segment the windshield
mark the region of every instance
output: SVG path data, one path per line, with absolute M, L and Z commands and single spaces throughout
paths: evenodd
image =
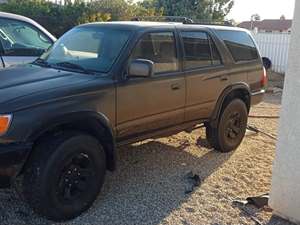
M 114 62 L 129 39 L 130 31 L 91 26 L 92 27 L 78 27 L 71 30 L 64 35 L 55 43 L 51 49 L 40 57 L 47 65 L 53 67 L 57 66 L 68 69 L 81 69 L 82 72 L 88 71 L 104 73 L 109 71 Z

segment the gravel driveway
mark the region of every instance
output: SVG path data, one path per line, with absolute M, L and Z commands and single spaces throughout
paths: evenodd
M 239 206 L 232 203 L 232 199 L 254 196 L 270 192 L 271 170 L 275 147 L 275 140 L 262 134 L 255 134 L 249 133 L 238 150 L 232 153 L 222 154 L 210 149 L 205 139 L 205 132 L 203 128 L 194 131 L 190 134 L 183 132 L 179 134 L 165 138 L 149 140 L 119 149 L 119 164 L 116 172 L 107 174 L 107 178 L 102 192 L 92 209 L 80 217 L 65 224 L 101 224 L 105 225 L 130 224 L 142 225 L 171 224 L 177 225 L 200 224 L 224 225 L 229 224 L 256 224 L 253 219 L 256 218 L 264 224 L 290 224 L 273 216 L 269 209 L 259 210 L 252 208 L 247 208 L 247 213 Z M 27 224 L 53 224 L 36 216 L 20 198 L 18 194 L 10 190 L 0 190 L 0 225 Z M 280 94 L 276 96 L 266 96 L 265 102 L 255 107 L 251 112 L 252 117 L 264 115 L 278 116 L 280 105 Z M 250 118 L 248 123 L 276 137 L 278 119 Z M 202 184 L 189 194 L 185 193 L 190 184 L 186 178 L 186 174 L 191 171 L 201 176 Z

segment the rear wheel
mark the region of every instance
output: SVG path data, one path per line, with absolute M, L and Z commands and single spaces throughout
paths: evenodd
M 89 208 L 97 197 L 103 184 L 106 170 L 105 153 L 99 142 L 94 138 L 88 135 L 76 132 L 69 132 L 54 138 L 54 137 L 40 143 L 35 150 L 33 155 L 30 160 L 30 164 L 25 171 L 23 181 L 23 187 L 24 195 L 32 208 L 41 215 L 49 219 L 56 221 L 62 221 L 74 218 Z
M 219 121 L 216 127 L 213 127 L 209 124 L 206 125 L 206 133 L 207 139 L 211 146 L 217 150 L 223 152 L 228 152 L 234 150 L 239 146 L 243 139 L 245 135 L 247 124 L 248 116 L 248 112 L 247 108 L 245 104 L 242 100 L 238 99 L 234 99 L 226 105 L 222 112 L 220 116 Z

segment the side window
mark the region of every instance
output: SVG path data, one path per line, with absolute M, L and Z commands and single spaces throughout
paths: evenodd
M 193 31 L 191 32 L 181 32 L 182 40 L 183 38 L 184 52 L 184 69 L 193 69 L 210 66 L 214 65 L 218 65 L 222 64 L 221 58 L 219 53 L 214 42 L 213 41 L 205 32 Z
M 203 32 L 182 32 L 181 35 L 183 40 L 184 48 L 184 69 L 192 69 L 202 67 L 211 66 L 212 63 L 211 58 L 211 52 L 210 48 L 209 41 L 207 34 Z
M 0 41 L 2 44 L 5 56 L 39 56 L 52 45 L 52 41 L 40 31 L 36 28 L 24 22 L 15 20 L 5 19 L 0 19 Z
M 150 33 L 145 35 L 138 43 L 133 51 L 131 56 L 131 60 L 138 59 L 146 59 L 150 60 L 154 62 L 154 71 L 156 74 L 159 73 L 170 72 L 178 70 L 178 60 L 176 52 L 176 46 L 174 34 L 173 32 L 160 32 L 158 33 Z
M 236 62 L 253 60 L 258 59 L 258 53 L 255 45 L 252 39 L 249 35 L 248 33 L 241 31 L 231 31 L 219 30 L 217 32 L 220 37 L 224 42 L 231 53 L 233 57 Z

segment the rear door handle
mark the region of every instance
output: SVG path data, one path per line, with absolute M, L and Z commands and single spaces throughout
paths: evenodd
M 172 84 L 171 87 L 172 90 L 179 90 L 180 88 L 180 84 L 179 84 L 175 83 L 177 84 Z
M 228 77 L 226 76 L 221 76 L 220 79 L 222 81 L 227 81 L 228 79 Z

